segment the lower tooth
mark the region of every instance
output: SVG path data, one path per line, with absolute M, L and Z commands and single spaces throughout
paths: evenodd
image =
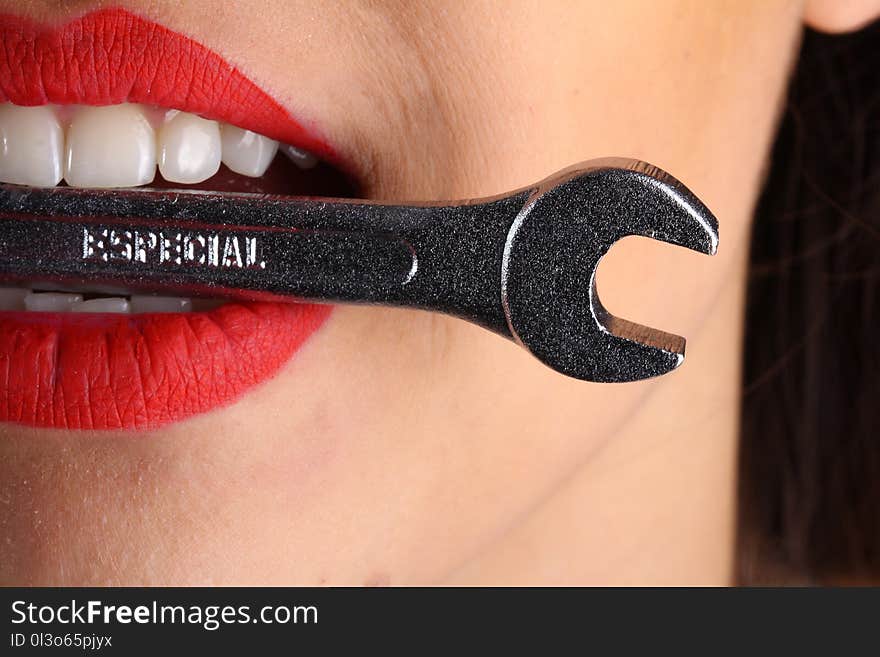
M 24 309 L 24 299 L 31 291 L 23 288 L 0 288 L 0 311 L 19 311 Z
M 75 312 L 92 313 L 121 313 L 126 314 L 130 312 L 130 305 L 127 299 L 115 297 L 108 297 L 106 298 L 97 298 L 75 303 L 71 307 L 71 311 Z
M 133 295 L 131 298 L 130 307 L 132 313 L 184 313 L 192 310 L 192 300 L 188 298 L 178 297 L 168 297 L 144 295 Z
M 24 298 L 24 306 L 26 310 L 44 312 L 69 312 L 75 304 L 82 302 L 82 295 L 59 293 L 27 293 Z
M 89 313 L 187 313 L 194 310 L 207 311 L 222 305 L 223 300 L 205 299 L 194 300 L 183 297 L 171 297 L 148 295 L 134 295 L 129 299 L 118 297 L 103 297 L 84 300 L 82 295 L 58 292 L 35 292 L 25 288 L 0 287 L 0 311 L 70 312 Z

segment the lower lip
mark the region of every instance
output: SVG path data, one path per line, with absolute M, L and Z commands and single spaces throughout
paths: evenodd
M 50 428 L 110 430 L 152 429 L 231 403 L 251 387 L 273 376 L 323 323 L 331 312 L 330 305 L 257 303 L 230 303 L 209 312 L 134 315 L 0 312 L 0 421 Z

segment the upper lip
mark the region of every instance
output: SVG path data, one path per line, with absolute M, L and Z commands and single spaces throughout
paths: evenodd
M 130 102 L 181 110 L 238 126 L 308 151 L 344 169 L 351 169 L 324 136 L 295 118 L 279 103 L 213 51 L 162 26 L 119 8 L 108 8 L 90 13 L 60 26 L 48 26 L 17 15 L 0 14 L 0 101 L 22 105 L 61 104 L 108 105 Z

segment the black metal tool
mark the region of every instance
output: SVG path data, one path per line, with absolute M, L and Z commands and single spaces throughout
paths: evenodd
M 0 185 L 0 280 L 86 285 L 93 291 L 111 287 L 179 295 L 379 304 L 419 308 L 459 316 L 518 342 L 554 370 L 579 379 L 602 382 L 633 381 L 667 373 L 683 362 L 685 339 L 611 316 L 601 305 L 594 278 L 599 261 L 618 239 L 637 234 L 711 254 L 717 249 L 717 222 L 709 210 L 678 181 L 652 165 L 630 160 L 612 159 L 591 161 L 559 173 L 535 185 L 504 196 L 468 202 L 413 205 L 398 205 L 348 200 L 157 190 L 88 190 Z

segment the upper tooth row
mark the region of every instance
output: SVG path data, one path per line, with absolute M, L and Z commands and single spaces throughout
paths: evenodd
M 217 172 L 222 161 L 231 171 L 256 178 L 264 174 L 278 150 L 278 142 L 247 130 L 205 119 L 186 112 L 167 111 L 157 121 L 148 108 L 134 104 L 74 108 L 68 122 L 62 122 L 58 108 L 51 106 L 26 107 L 0 103 L 0 182 L 37 186 L 55 186 L 63 179 L 71 186 L 97 188 L 126 187 L 149 184 L 154 180 L 157 163 L 163 177 L 170 182 L 189 184 L 205 181 Z M 310 154 L 298 151 L 306 157 L 293 160 L 302 166 L 314 166 L 316 159 Z

